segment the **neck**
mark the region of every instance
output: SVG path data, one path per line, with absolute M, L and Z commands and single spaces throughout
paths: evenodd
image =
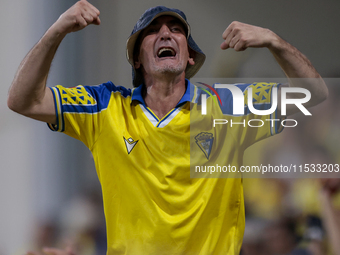
M 176 106 L 184 94 L 186 89 L 185 82 L 185 73 L 179 77 L 164 79 L 158 79 L 154 77 L 153 79 L 145 79 L 146 91 L 144 91 L 144 99 L 146 104 L 156 115 L 160 120 L 171 110 L 176 107 Z

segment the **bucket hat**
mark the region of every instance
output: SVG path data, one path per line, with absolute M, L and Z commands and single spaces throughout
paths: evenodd
M 206 57 L 205 55 L 198 46 L 193 39 L 191 35 L 190 27 L 187 21 L 185 14 L 181 11 L 177 9 L 172 8 L 168 8 L 164 6 L 157 6 L 148 9 L 144 13 L 139 19 L 134 27 L 132 32 L 127 41 L 126 48 L 126 53 L 128 61 L 132 66 L 132 73 L 133 85 L 136 87 L 143 83 L 143 76 L 141 71 L 137 71 L 134 67 L 134 51 L 136 42 L 141 31 L 147 27 L 155 19 L 161 16 L 167 15 L 175 17 L 179 19 L 187 29 L 187 42 L 189 47 L 196 53 L 194 57 L 195 65 L 187 65 L 185 72 L 185 76 L 188 80 L 195 75 L 204 63 Z

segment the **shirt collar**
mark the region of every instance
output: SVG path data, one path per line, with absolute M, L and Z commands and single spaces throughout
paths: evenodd
M 132 93 L 131 101 L 133 101 L 135 100 L 140 102 L 141 103 L 145 106 L 145 102 L 142 95 L 143 87 L 146 85 L 142 84 L 141 85 L 133 90 L 133 95 Z M 184 94 L 179 102 L 176 107 L 177 107 L 186 102 L 190 102 L 190 90 L 191 90 L 193 86 L 188 79 L 185 79 L 186 85 L 186 90 Z

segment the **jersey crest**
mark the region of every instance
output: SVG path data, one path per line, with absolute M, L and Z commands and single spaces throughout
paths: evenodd
M 195 137 L 196 143 L 203 152 L 207 159 L 209 159 L 210 154 L 214 139 L 213 134 L 205 132 L 201 132 Z

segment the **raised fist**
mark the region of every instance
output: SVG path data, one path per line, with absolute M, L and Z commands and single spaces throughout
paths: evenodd
M 100 19 L 99 17 L 100 13 L 98 9 L 91 4 L 85 0 L 81 0 L 76 3 L 60 16 L 58 20 L 54 23 L 52 27 L 62 34 L 66 34 L 72 32 L 80 30 L 91 24 L 100 25 Z
M 268 29 L 243 23 L 237 21 L 233 21 L 227 28 L 222 35 L 224 41 L 221 45 L 221 49 L 234 48 L 235 51 L 242 51 L 250 47 L 269 47 L 273 42 L 273 41 L 277 39 L 277 35 Z

